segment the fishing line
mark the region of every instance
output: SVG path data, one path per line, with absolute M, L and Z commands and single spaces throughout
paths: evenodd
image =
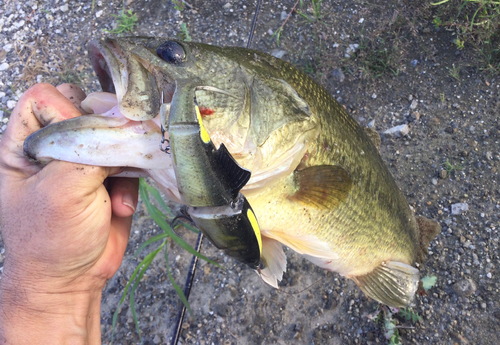
M 251 28 L 246 48 L 250 48 L 254 33 L 257 19 L 259 11 L 260 5 L 260 0 L 258 0 L 257 3 L 254 15 L 252 22 Z
M 277 290 L 277 293 L 282 293 L 286 294 L 293 295 L 299 294 L 309 289 L 313 286 L 320 282 L 320 281 L 324 280 L 324 278 L 320 278 L 308 286 L 303 289 L 298 291 L 289 292 L 279 289 L 281 290 Z
M 188 300 L 194 279 L 194 277 L 198 260 L 198 256 L 193 255 L 185 286 L 183 291 L 187 301 Z M 185 316 L 186 308 L 184 303 L 178 315 L 175 329 L 174 330 L 174 335 L 171 342 L 171 345 L 177 345 L 181 331 L 181 327 Z M 194 249 L 198 252 L 200 251 L 203 239 L 203 235 L 201 230 L 198 235 L 197 241 L 196 245 Z

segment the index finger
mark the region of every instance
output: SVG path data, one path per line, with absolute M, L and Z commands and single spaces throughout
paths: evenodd
M 51 123 L 79 116 L 82 115 L 70 100 L 69 100 L 53 86 L 49 84 L 36 84 L 25 92 L 20 99 L 13 111 L 6 130 L 0 142 L 0 164 L 13 168 L 26 168 L 28 163 L 23 154 L 23 143 L 27 136 L 41 128 Z

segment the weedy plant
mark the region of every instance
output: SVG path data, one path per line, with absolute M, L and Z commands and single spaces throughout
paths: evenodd
M 320 20 L 323 16 L 321 9 L 322 0 L 311 0 L 311 8 L 310 12 L 313 13 L 309 15 L 301 10 L 297 10 L 296 12 L 303 18 L 308 22 L 316 22 Z M 301 0 L 299 1 L 300 7 L 302 10 L 305 6 L 304 5 L 304 1 Z
M 280 39 L 282 32 L 283 34 L 284 27 L 289 19 L 293 13 L 297 13 L 299 15 L 309 23 L 319 23 L 320 19 L 324 16 L 321 9 L 322 0 L 311 0 L 311 5 L 310 12 L 313 14 L 308 14 L 307 8 L 305 11 L 303 10 L 306 6 L 303 0 L 297 0 L 286 18 L 280 28 L 275 31 L 271 37 L 271 39 L 276 39 L 277 46 L 281 45 L 280 44 Z M 298 4 L 301 10 L 297 9 Z
M 437 28 L 441 26 L 454 29 L 457 36 L 454 42 L 458 49 L 463 49 L 466 43 L 472 45 L 483 59 L 484 64 L 483 68 L 493 73 L 500 73 L 500 1 L 496 0 L 443 0 L 438 2 L 431 2 L 431 5 L 438 6 L 438 13 L 434 18 L 433 23 Z
M 185 2 L 181 0 L 172 0 L 172 4 L 174 4 L 174 8 L 179 11 L 183 11 L 185 8 Z
M 447 158 L 445 162 L 443 164 L 443 168 L 447 173 L 449 176 L 452 172 L 461 171 L 463 168 L 463 164 L 452 164 L 452 162 Z
M 368 40 L 364 33 L 364 26 L 356 38 L 359 39 L 359 45 L 358 49 L 351 53 L 349 57 L 345 60 L 351 60 L 351 64 L 354 62 L 362 73 L 363 78 L 378 78 L 384 75 L 391 75 L 398 76 L 400 72 L 399 61 L 399 46 L 393 42 L 397 42 L 397 37 L 391 37 L 390 33 L 385 33 L 380 37 L 378 37 L 374 40 Z
M 455 66 L 455 64 L 452 64 L 452 68 L 445 67 L 448 69 L 449 75 L 453 78 L 458 81 L 460 81 L 460 67 Z
M 134 26 L 138 24 L 137 23 L 138 19 L 135 13 L 133 13 L 133 10 L 129 9 L 128 11 L 122 10 L 121 14 L 119 15 L 111 15 L 116 18 L 117 22 L 117 26 L 115 29 L 109 30 L 103 30 L 106 32 L 113 34 L 121 34 L 125 32 L 133 32 L 133 30 Z
M 188 42 L 189 42 L 192 40 L 190 35 L 189 34 L 189 30 L 188 32 L 187 26 L 185 23 L 181 23 L 180 27 L 181 31 L 179 34 L 180 38 L 185 41 Z
M 142 337 L 137 317 L 135 301 L 135 292 L 143 276 L 156 256 L 163 250 L 168 278 L 180 299 L 191 315 L 191 310 L 187 299 L 182 289 L 175 281 L 172 276 L 169 266 L 168 260 L 167 245 L 168 241 L 173 241 L 190 253 L 198 257 L 219 267 L 220 265 L 201 254 L 193 248 L 182 238 L 177 235 L 167 219 L 173 219 L 173 214 L 161 197 L 159 191 L 155 188 L 148 185 L 144 178 L 140 178 L 139 194 L 150 216 L 163 231 L 163 232 L 151 238 L 140 245 L 134 255 L 136 257 L 147 247 L 151 245 L 156 245 L 156 248 L 152 249 L 137 266 L 126 285 L 119 303 L 113 316 L 112 323 L 112 331 L 111 344 L 113 341 L 113 337 L 120 309 L 128 294 L 130 308 L 136 328 L 136 330 L 142 343 Z M 150 197 L 151 195 L 155 201 L 164 211 L 164 212 L 154 205 Z M 198 233 L 198 230 L 188 225 L 184 224 L 184 226 L 193 231 Z

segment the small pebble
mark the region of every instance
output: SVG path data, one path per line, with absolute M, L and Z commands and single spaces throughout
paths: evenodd
M 438 184 L 438 180 L 436 178 L 432 178 L 431 182 L 433 185 L 437 185 Z
M 286 11 L 282 11 L 281 13 L 281 17 L 279 18 L 283 21 L 286 20 L 286 19 L 288 15 Z
M 411 115 L 412 120 L 417 121 L 421 120 L 420 119 L 420 115 L 421 116 L 419 112 L 413 112 Z
M 271 54 L 271 55 L 277 58 L 281 59 L 287 52 L 286 50 L 278 49 L 274 49 L 270 52 Z
M 332 70 L 332 75 L 335 80 L 341 82 L 343 82 L 345 80 L 345 76 L 343 72 L 340 68 L 339 68 Z
M 477 285 L 475 283 L 472 279 L 465 279 L 460 281 L 459 281 L 452 286 L 452 288 L 455 292 L 458 295 L 464 297 L 470 296 L 474 294 L 477 289 Z
M 346 57 L 350 57 L 350 54 L 355 52 L 359 47 L 359 44 L 349 44 L 348 48 L 346 50 Z
M 1 64 L 0 65 L 0 71 L 3 71 L 9 68 L 9 64 L 5 62 Z
M 9 109 L 13 109 L 17 103 L 18 102 L 14 100 L 11 100 L 7 101 L 7 108 Z
M 451 205 L 451 214 L 454 215 L 459 215 L 466 211 L 468 211 L 469 207 L 467 203 L 457 203 Z
M 408 134 L 409 133 L 409 129 L 408 125 L 405 124 L 403 125 L 396 126 L 386 130 L 382 134 L 389 138 L 395 138 L 402 137 Z

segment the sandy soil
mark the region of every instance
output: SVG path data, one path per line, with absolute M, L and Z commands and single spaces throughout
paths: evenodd
M 424 319 L 416 325 L 398 318 L 403 344 L 497 344 L 500 337 L 500 275 L 499 236 L 500 220 L 498 174 L 500 167 L 499 78 L 482 71 L 471 46 L 459 52 L 453 44 L 454 32 L 432 26 L 433 9 L 407 1 L 324 0 L 319 20 L 309 22 L 294 13 L 281 32 L 279 48 L 270 36 L 283 24 L 282 12 L 289 13 L 296 1 L 263 1 L 252 47 L 266 52 L 285 53 L 283 57 L 308 72 L 338 98 L 363 126 L 373 121 L 378 132 L 406 123 L 410 130 L 403 138 L 382 138 L 381 154 L 416 214 L 435 219 L 444 229 L 430 245 L 430 255 L 421 269 L 422 275 L 437 275 L 437 283 L 426 296 L 417 296 L 415 311 Z M 202 253 L 219 262 L 223 269 L 201 261 L 197 271 L 190 301 L 193 314 L 183 322 L 181 344 L 386 344 L 382 326 L 365 317 L 377 308 L 377 303 L 367 299 L 354 283 L 336 274 L 319 269 L 288 249 L 288 270 L 278 291 L 269 287 L 251 270 L 219 253 L 210 243 L 204 241 Z M 91 1 L 0 1 L 0 99 L 4 124 L 8 121 L 9 109 L 28 86 L 41 81 L 56 84 L 65 81 L 77 82 L 89 92 L 100 89 L 85 52 L 88 39 L 107 36 L 122 5 L 119 1 L 96 1 L 94 10 Z M 185 23 L 192 40 L 218 45 L 245 46 L 255 6 L 254 1 L 212 1 L 190 0 L 192 7 L 177 11 L 171 1 L 130 0 L 127 8 L 137 13 L 138 23 L 132 34 L 174 37 L 181 34 L 181 23 Z M 136 296 L 139 325 L 146 344 L 168 344 L 181 303 L 168 279 L 163 256 L 158 256 L 139 285 Z M 112 317 L 126 282 L 142 257 L 134 259 L 133 254 L 140 244 L 160 231 L 140 205 L 135 220 L 126 257 L 120 270 L 107 286 L 102 300 L 102 327 L 104 344 L 110 342 Z M 114 338 L 119 345 L 140 343 L 129 307 L 125 304 L 119 316 Z M 169 264 L 177 284 L 184 284 L 191 256 L 174 244 L 168 244 Z M 468 210 L 456 215 L 451 213 L 451 204 L 467 203 Z M 187 230 L 180 233 L 194 246 L 196 236 Z M 0 268 L 4 258 L 0 253 Z

